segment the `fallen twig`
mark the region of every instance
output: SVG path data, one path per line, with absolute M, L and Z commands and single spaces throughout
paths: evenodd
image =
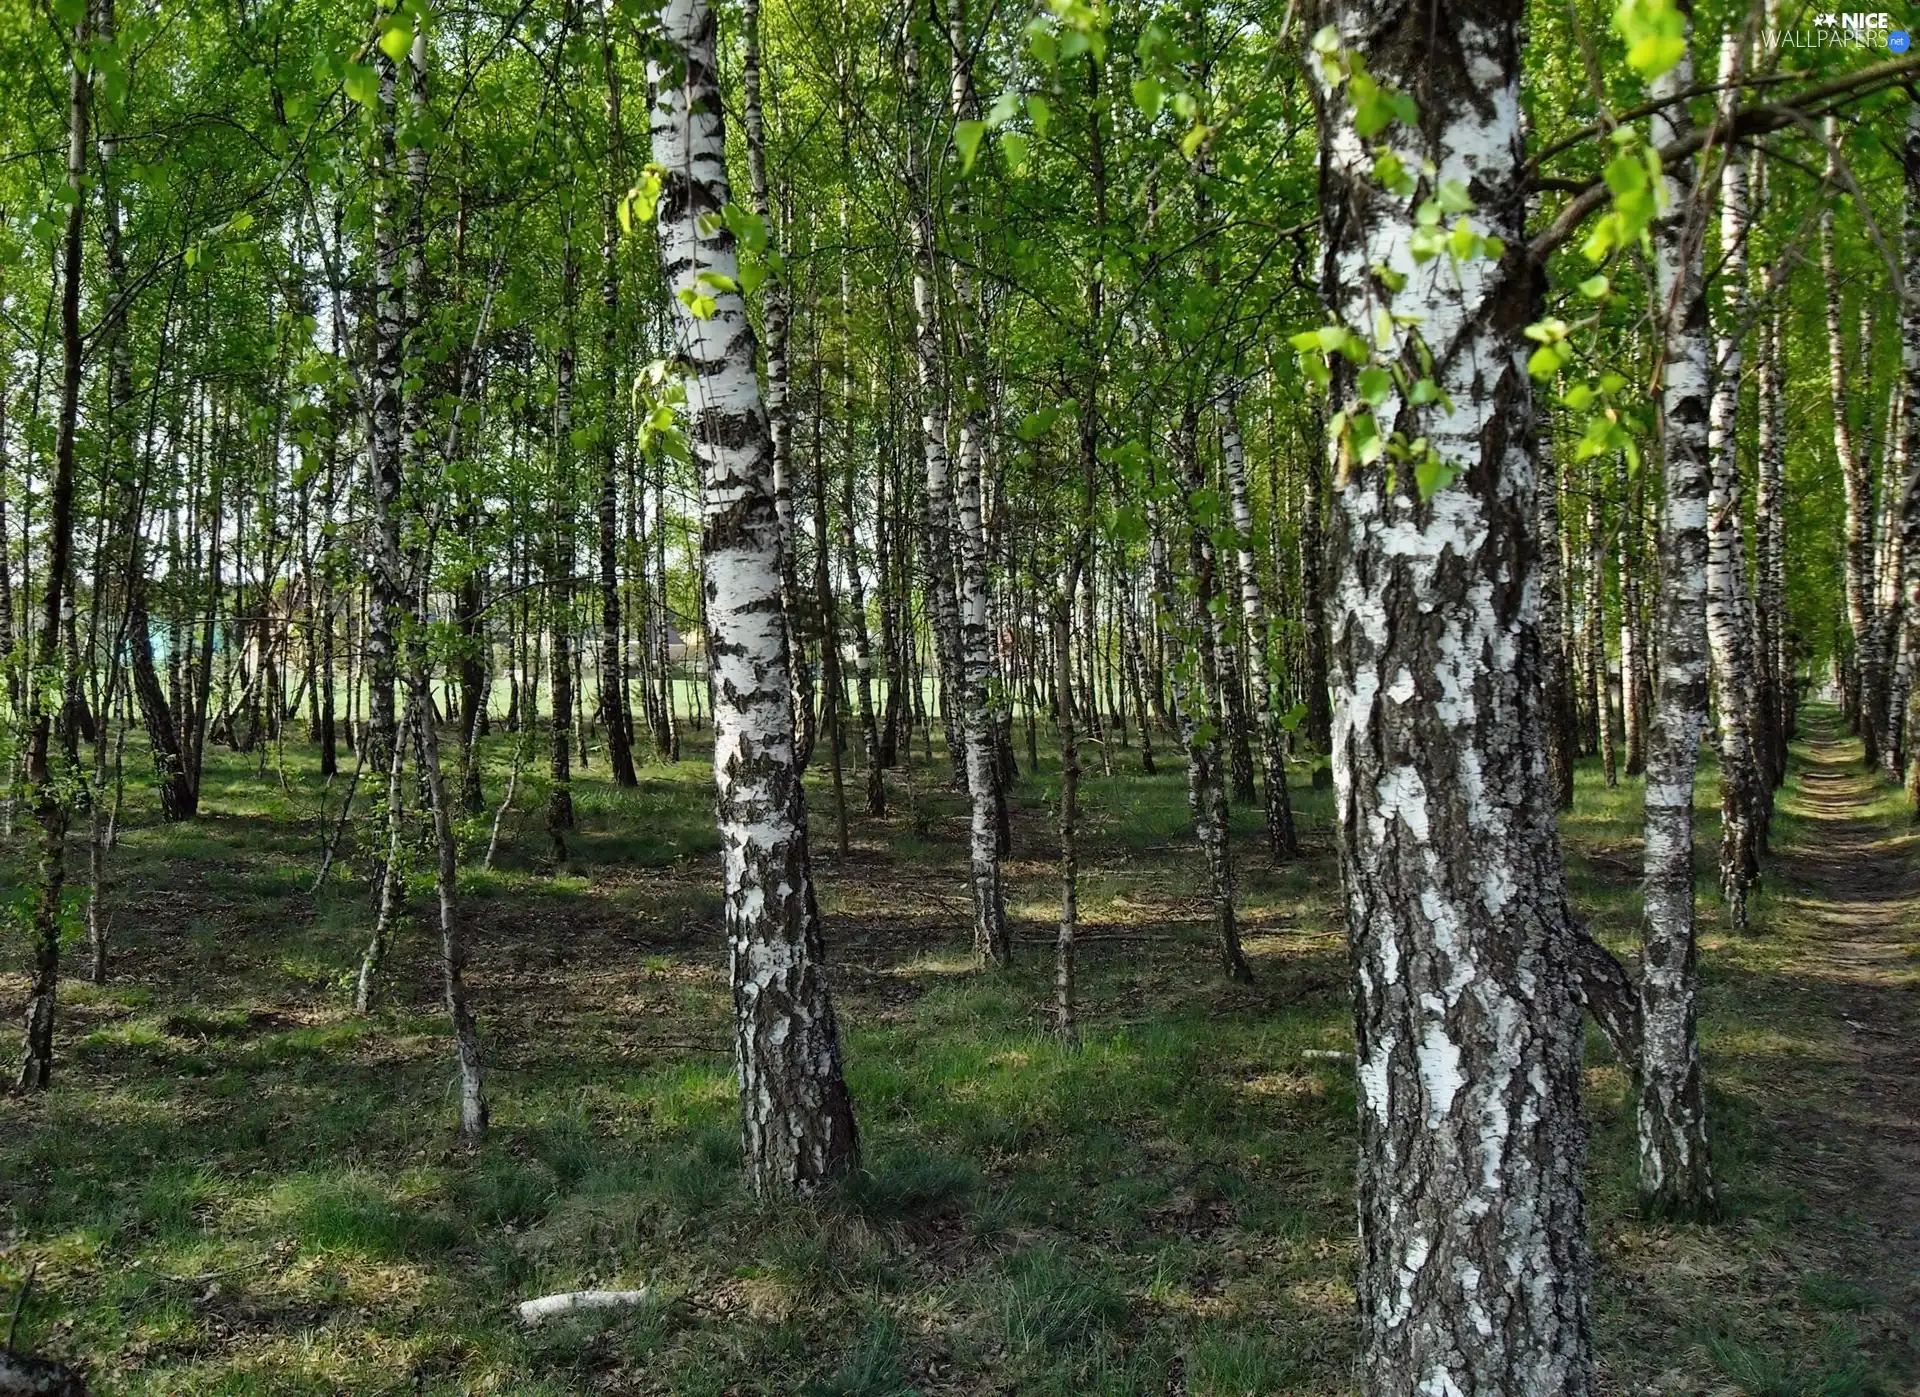
M 533 1326 L 553 1317 L 581 1310 L 614 1308 L 644 1303 L 650 1296 L 650 1292 L 644 1288 L 629 1290 L 588 1290 L 558 1293 L 521 1302 L 517 1306 L 518 1317 L 523 1324 Z
M 11 1355 L 14 1351 L 15 1336 L 21 1313 L 37 1273 L 37 1261 L 31 1264 L 16 1297 L 8 1327 L 4 1347 L 6 1353 Z
M 205 1284 L 223 1278 L 259 1269 L 269 1264 L 274 1258 L 270 1255 L 255 1260 L 201 1273 L 184 1275 L 155 1270 L 149 1273 L 158 1279 L 176 1284 L 192 1286 Z

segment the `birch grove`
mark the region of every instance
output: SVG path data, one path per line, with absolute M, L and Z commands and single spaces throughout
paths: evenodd
M 1354 1391 L 1389 1394 L 1898 1389 L 1907 1088 L 1897 922 L 1917 896 L 1899 827 L 1920 817 L 1920 62 L 1898 17 L 1620 0 L 1597 6 L 1356 0 L 1208 7 L 582 0 L 194 7 L 167 0 L 49 0 L 0 22 L 0 305 L 0 952 L 20 1110 L 0 1116 L 0 1295 L 14 1310 L 0 1381 L 245 1391 L 364 1386 L 404 1355 L 417 1386 L 512 1391 Z M 1861 1213 L 1843 1218 L 1803 1137 L 1835 1141 Z M 1805 1215 L 1810 1235 L 1762 1265 L 1754 1248 Z M 576 1316 L 532 1343 L 515 1310 Z

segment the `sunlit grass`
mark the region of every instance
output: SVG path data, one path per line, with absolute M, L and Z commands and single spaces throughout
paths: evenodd
M 312 750 L 211 754 L 204 821 L 166 829 L 138 782 L 109 869 L 115 948 L 111 982 L 64 992 L 57 1089 L 0 1115 L 0 1301 L 38 1264 L 21 1341 L 89 1361 L 97 1392 L 147 1394 L 450 1393 L 899 1394 L 919 1391 L 1345 1393 L 1353 1371 L 1353 1084 L 1348 1063 L 1303 1055 L 1351 1046 L 1327 792 L 1296 766 L 1291 794 L 1310 857 L 1272 867 L 1257 808 L 1233 816 L 1254 988 L 1225 985 L 1215 967 L 1177 752 L 1149 779 L 1129 749 L 1084 777 L 1080 1038 L 1065 1046 L 1046 1034 L 1057 887 L 1052 754 L 1015 789 L 1016 847 L 1008 894 L 1020 942 L 1014 970 L 981 974 L 971 955 L 963 798 L 922 763 L 883 823 L 850 812 L 851 858 L 834 854 L 832 792 L 818 766 L 808 779 L 817 875 L 867 1170 L 826 1198 L 773 1215 L 740 1186 L 711 782 L 699 733 L 686 733 L 686 761 L 644 765 L 638 790 L 614 789 L 598 751 L 574 785 L 579 824 L 564 871 L 548 861 L 541 763 L 524 769 L 493 870 L 477 867 L 513 755 L 504 733 L 482 744 L 488 812 L 464 823 L 461 886 L 496 1128 L 484 1150 L 456 1148 L 424 850 L 409 851 L 416 892 L 372 1017 L 352 1014 L 349 985 L 367 936 L 376 832 L 350 829 L 333 879 L 309 893 L 345 777 L 324 788 Z M 1594 1034 L 1588 1073 L 1600 1347 L 1617 1390 L 1897 1392 L 1888 1298 L 1834 1189 L 1864 1144 L 1833 1121 L 1852 1069 L 1834 1037 L 1832 991 L 1801 976 L 1814 908 L 1772 885 L 1755 901 L 1756 935 L 1731 937 L 1704 895 L 1703 1030 L 1727 1220 L 1715 1229 L 1649 1227 L 1634 1212 L 1630 1084 Z M 1630 958 L 1639 912 L 1639 780 L 1606 789 L 1589 759 L 1564 829 L 1575 902 L 1600 935 Z M 650 1287 L 649 1305 L 522 1332 L 508 1307 L 527 1295 L 587 1285 Z M 1699 780 L 1701 885 L 1712 884 L 1717 778 L 1708 762 Z M 8 927 L 0 988 L 17 999 L 25 947 Z M 1811 835 L 1788 799 L 1776 842 Z M 1896 795 L 1877 812 L 1903 834 Z

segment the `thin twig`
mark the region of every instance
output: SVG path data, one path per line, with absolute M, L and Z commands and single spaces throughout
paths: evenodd
M 19 1320 L 37 1273 L 37 1260 L 29 1266 L 15 1301 L 9 1323 L 4 1348 L 6 1353 L 11 1354 L 15 1353 L 15 1337 Z

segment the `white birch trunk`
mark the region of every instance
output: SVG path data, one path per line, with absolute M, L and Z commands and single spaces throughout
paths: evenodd
M 960 348 L 964 369 L 960 395 L 957 481 L 961 702 L 967 781 L 971 801 L 970 850 L 976 956 L 999 966 L 1010 962 L 1011 942 L 1007 932 L 999 848 L 1000 799 L 996 723 L 990 700 L 992 665 L 989 622 L 990 601 L 982 487 L 982 463 L 986 433 L 981 411 L 984 336 L 966 266 L 956 258 L 950 268 L 957 317 L 962 328 Z M 954 56 L 948 104 L 955 121 L 972 119 L 976 105 L 969 63 L 965 0 L 949 0 L 949 42 Z M 955 213 L 964 221 L 964 206 Z
M 1299 845 L 1293 821 L 1285 767 L 1285 734 L 1280 723 L 1280 678 L 1253 549 L 1254 526 L 1248 488 L 1243 443 L 1237 420 L 1237 395 L 1231 385 L 1218 402 L 1222 418 L 1222 452 L 1233 518 L 1242 613 L 1251 641 L 1249 655 L 1255 683 L 1255 722 L 1261 741 L 1266 825 L 1270 853 L 1276 860 L 1299 856 Z
M 1198 454 L 1197 409 L 1189 403 L 1176 435 L 1176 450 L 1185 465 L 1185 506 L 1192 599 L 1184 618 L 1172 609 L 1171 597 L 1163 597 L 1163 611 L 1180 648 L 1172 668 L 1175 702 L 1188 759 L 1188 798 L 1211 884 L 1217 944 L 1224 972 L 1234 981 L 1251 982 L 1253 976 L 1242 952 L 1237 921 L 1237 887 L 1221 741 L 1220 705 L 1210 688 L 1218 682 L 1216 600 L 1218 596 L 1217 566 L 1211 534 L 1200 516 L 1196 498 L 1207 484 Z M 1063 692 L 1058 701 L 1071 701 Z
M 1709 334 L 1703 284 L 1703 222 L 1695 216 L 1693 163 L 1671 163 L 1665 174 L 1669 207 L 1654 223 L 1655 310 L 1663 339 L 1663 482 L 1659 535 L 1662 582 L 1655 625 L 1659 634 L 1655 704 L 1646 770 L 1641 999 L 1642 1039 L 1638 1075 L 1639 1188 L 1644 1206 L 1659 1214 L 1697 1215 L 1710 1211 L 1714 1202 L 1696 1024 L 1695 899 L 1693 860 L 1693 793 L 1700 737 L 1707 713 L 1706 564 L 1708 461 Z M 1653 120 L 1653 144 L 1662 146 L 1685 135 L 1691 119 L 1675 95 L 1692 85 L 1691 52 L 1653 84 L 1653 98 L 1669 102 Z
M 1920 101 L 1910 105 L 1903 143 L 1904 201 L 1904 302 L 1902 318 L 1902 391 L 1904 402 L 1900 451 L 1904 463 L 1899 525 L 1903 563 L 1896 571 L 1897 594 L 1901 607 L 1899 654 L 1889 708 L 1895 777 L 1914 743 L 1906 725 L 1916 654 L 1920 649 Z
M 1875 726 L 1869 708 L 1878 677 L 1872 662 L 1873 600 L 1872 587 L 1872 502 L 1865 457 L 1856 450 L 1852 430 L 1842 313 L 1843 305 L 1836 261 L 1833 206 L 1840 189 L 1833 149 L 1840 139 L 1837 119 L 1829 116 L 1825 124 L 1825 138 L 1829 146 L 1820 225 L 1821 256 L 1826 298 L 1825 319 L 1828 347 L 1829 383 L 1836 462 L 1842 477 L 1845 505 L 1843 568 L 1844 594 L 1854 651 L 1847 662 L 1854 676 L 1848 687 L 1854 709 L 1848 716 L 1859 724 L 1870 762 L 1878 760 Z
M 802 610 L 795 554 L 787 345 L 790 318 L 788 288 L 782 275 L 766 280 L 761 300 L 766 342 L 766 407 L 770 429 L 776 513 L 780 532 L 783 610 L 795 680 L 795 705 L 799 730 L 799 761 L 804 768 L 810 756 L 813 715 L 813 687 L 802 641 Z M 745 0 L 742 77 L 749 186 L 753 210 L 767 222 L 770 248 L 780 245 L 774 225 L 765 153 L 766 139 L 762 103 L 761 0 Z
M 1737 432 L 1747 297 L 1747 167 L 1744 153 L 1735 148 L 1726 154 L 1721 175 L 1720 254 L 1725 288 L 1715 340 L 1717 366 L 1709 409 L 1708 438 L 1711 478 L 1708 506 L 1707 627 L 1714 678 L 1718 688 L 1722 829 L 1718 878 L 1729 923 L 1737 931 L 1747 930 L 1747 897 L 1759 874 L 1760 808 L 1752 646 L 1753 622 L 1748 612 L 1742 484 Z M 1723 38 L 1720 62 L 1720 121 L 1730 123 L 1738 103 L 1738 81 L 1744 65 L 1739 35 L 1730 33 Z
M 651 121 L 652 156 L 663 172 L 657 231 L 680 353 L 687 366 L 691 440 L 701 468 L 705 609 L 714 707 L 714 753 L 745 1163 L 761 1196 L 807 1193 L 858 1163 L 855 1122 L 841 1067 L 839 1035 L 825 977 L 824 952 L 808 860 L 804 795 L 795 750 L 789 650 L 781 598 L 780 523 L 775 506 L 770 429 L 758 387 L 755 337 L 741 295 L 720 287 L 738 282 L 734 242 L 720 215 L 729 198 L 713 14 L 704 0 L 670 0 L 658 17 L 671 62 L 651 59 L 648 74 L 658 94 Z M 712 315 L 698 318 L 679 295 L 712 298 Z
M 390 767 L 396 740 L 394 696 L 397 671 L 394 626 L 405 595 L 398 518 L 402 463 L 402 399 L 404 311 L 398 277 L 400 269 L 400 230 L 394 189 L 398 156 L 395 128 L 396 67 L 390 57 L 376 46 L 374 59 L 378 83 L 374 171 L 374 339 L 372 368 L 368 378 L 367 462 L 369 500 L 372 513 L 367 562 L 369 582 L 365 630 L 366 664 L 368 673 L 367 730 L 370 763 L 380 772 Z
M 1522 228 L 1524 139 L 1520 114 L 1520 7 L 1356 3 L 1335 4 L 1331 18 L 1380 84 L 1420 95 L 1421 124 L 1363 138 L 1344 92 L 1321 87 L 1325 296 L 1337 320 L 1367 328 L 1379 314 L 1415 317 L 1453 410 L 1389 399 L 1379 416 L 1388 429 L 1428 437 L 1460 476 L 1421 500 L 1407 471 L 1340 461 L 1336 451 L 1328 624 L 1332 639 L 1334 791 L 1353 975 L 1360 1130 L 1362 1389 L 1366 1394 L 1591 1393 L 1593 1385 L 1582 1174 L 1581 1029 L 1573 935 L 1543 742 L 1533 409 L 1523 334 L 1533 302 Z M 1502 258 L 1414 260 L 1417 202 L 1384 195 L 1371 174 L 1382 140 L 1413 170 L 1432 160 L 1438 180 L 1460 180 L 1476 200 L 1475 227 L 1506 242 Z M 1353 390 L 1352 365 L 1336 366 L 1335 407 Z M 1395 272 L 1395 291 L 1370 269 Z

